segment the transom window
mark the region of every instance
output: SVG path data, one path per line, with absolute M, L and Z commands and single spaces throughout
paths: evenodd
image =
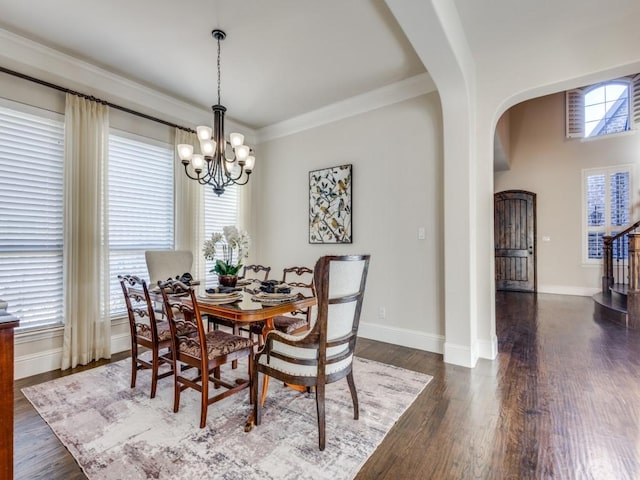
M 629 82 L 612 81 L 592 88 L 587 91 L 584 96 L 585 123 L 584 130 L 586 137 L 616 133 L 629 130 L 630 126 L 629 115 Z
M 566 138 L 590 138 L 628 131 L 634 128 L 635 122 L 640 121 L 640 118 L 634 118 L 634 114 L 640 115 L 640 75 L 633 75 L 572 90 L 566 91 Z

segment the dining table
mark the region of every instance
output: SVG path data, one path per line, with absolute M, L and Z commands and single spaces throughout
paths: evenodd
M 264 340 L 270 331 L 274 329 L 274 317 L 313 307 L 316 303 L 316 297 L 306 297 L 300 294 L 292 298 L 284 299 L 260 299 L 256 296 L 256 292 L 246 289 L 240 292 L 241 296 L 238 300 L 231 302 L 224 301 L 208 297 L 203 286 L 196 286 L 198 307 L 202 315 L 211 315 L 233 321 L 239 324 L 249 324 L 263 321 L 262 335 Z M 269 377 L 265 375 L 260 401 L 264 404 L 268 389 Z M 250 415 L 245 424 L 245 431 L 250 431 L 255 424 L 254 419 L 254 413 L 252 408 Z M 190 305 L 192 301 L 186 297 L 180 297 L 181 301 Z

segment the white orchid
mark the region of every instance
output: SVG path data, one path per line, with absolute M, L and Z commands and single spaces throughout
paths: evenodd
M 236 275 L 239 270 L 242 266 L 241 261 L 245 259 L 248 255 L 250 246 L 250 238 L 247 232 L 243 230 L 239 230 L 236 226 L 225 226 L 222 233 L 219 232 L 213 233 L 210 239 L 204 242 L 203 249 L 204 258 L 211 261 L 215 260 L 216 264 L 213 271 L 220 275 Z M 222 247 L 222 259 L 216 259 L 216 245 L 224 240 Z M 237 251 L 237 265 L 233 264 L 234 250 Z

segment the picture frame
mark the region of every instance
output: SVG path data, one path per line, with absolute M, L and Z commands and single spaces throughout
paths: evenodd
M 352 164 L 338 166 L 315 170 L 309 172 L 309 244 L 352 244 Z

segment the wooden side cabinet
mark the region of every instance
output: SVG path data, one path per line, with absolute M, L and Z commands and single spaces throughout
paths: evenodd
M 14 328 L 19 327 L 19 320 L 15 317 L 6 313 L 3 309 L 0 309 L 0 479 L 13 479 L 13 459 L 14 407 L 13 384 L 14 378 Z

